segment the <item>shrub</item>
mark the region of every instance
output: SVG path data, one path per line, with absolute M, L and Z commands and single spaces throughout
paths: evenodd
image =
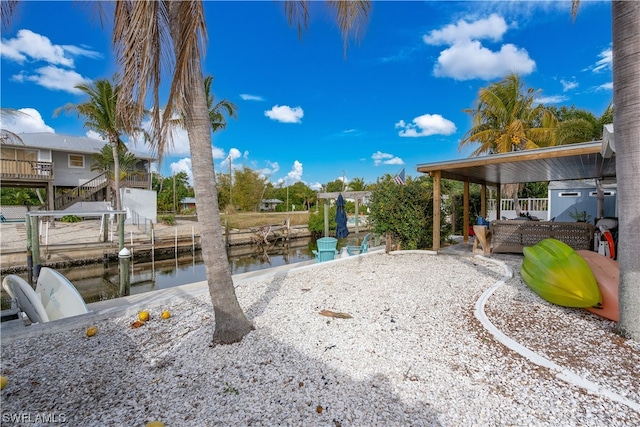
M 168 225 L 174 225 L 176 224 L 176 220 L 174 215 L 172 214 L 168 214 L 170 215 L 163 215 L 159 217 L 159 219 L 163 224 Z
M 82 218 L 78 216 L 74 215 L 66 215 L 61 218 L 62 223 L 63 222 L 70 223 L 74 223 L 81 222 L 82 220 Z

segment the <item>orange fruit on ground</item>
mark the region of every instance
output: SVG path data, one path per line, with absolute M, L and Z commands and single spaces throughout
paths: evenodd
M 98 330 L 99 329 L 95 326 L 89 326 L 86 331 L 86 335 L 87 337 L 91 337 L 97 334 Z
M 145 322 L 149 320 L 150 316 L 148 311 L 141 311 L 138 316 L 141 321 Z
M 147 423 L 145 427 L 165 427 L 165 424 L 160 421 L 154 421 Z
M 4 389 L 8 382 L 8 378 L 4 376 L 0 376 L 0 390 Z
M 161 318 L 163 319 L 167 319 L 170 318 L 171 315 L 169 311 L 163 311 L 161 314 Z

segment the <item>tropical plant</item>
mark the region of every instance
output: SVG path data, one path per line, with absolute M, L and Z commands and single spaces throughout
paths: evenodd
M 214 76 L 208 76 L 204 78 L 205 93 L 207 101 L 207 107 L 209 114 L 209 120 L 212 132 L 216 132 L 220 130 L 224 130 L 226 127 L 226 116 L 233 118 L 237 118 L 237 106 L 233 103 L 225 99 L 222 100 L 216 103 L 215 98 L 212 92 L 212 85 L 214 80 Z
M 114 187 L 115 191 L 116 210 L 122 209 L 120 191 L 120 167 L 118 151 L 120 146 L 125 146 L 120 136 L 125 133 L 125 126 L 119 115 L 127 113 L 117 111 L 118 101 L 119 85 L 106 79 L 99 79 L 94 82 L 78 84 L 74 87 L 89 96 L 89 100 L 83 103 L 77 104 L 68 103 L 54 111 L 54 117 L 63 112 L 77 112 L 78 116 L 85 119 L 84 126 L 100 134 L 106 138 L 112 150 Z M 119 108 L 126 104 L 121 102 Z M 139 126 L 134 129 L 139 131 Z
M 472 152 L 472 156 L 501 153 L 539 148 L 556 144 L 556 132 L 557 120 L 551 111 L 540 105 L 533 107 L 535 90 L 530 88 L 523 91 L 524 86 L 518 75 L 511 73 L 501 81 L 480 89 L 475 109 L 466 109 L 462 111 L 472 115 L 473 126 L 464 136 L 459 145 L 460 149 L 475 142 L 480 145 Z M 502 190 L 507 196 L 513 198 L 516 209 L 516 214 L 521 214 L 518 200 L 519 184 L 506 184 Z
M 368 219 L 373 228 L 374 233 L 382 234 L 389 233 L 399 240 L 402 249 L 423 249 L 432 247 L 433 211 L 433 189 L 431 177 L 421 176 L 415 180 L 410 177 L 406 178 L 406 185 L 398 185 L 392 176 L 388 174 L 377 181 L 377 185 L 371 196 L 369 207 L 371 211 Z
M 194 188 L 198 206 L 203 253 L 210 293 L 215 313 L 214 343 L 232 343 L 240 340 L 254 328 L 244 314 L 237 300 L 224 245 L 216 189 L 211 140 L 211 127 L 201 63 L 201 45 L 206 42 L 206 26 L 202 1 L 164 1 L 144 2 L 132 0 L 124 0 L 115 3 L 114 39 L 117 59 L 123 70 L 119 102 L 128 107 L 125 101 L 133 100 L 133 108 L 119 110 L 128 130 L 140 125 L 149 89 L 154 103 L 151 119 L 155 136 L 153 140 L 160 159 L 170 130 L 172 115 L 177 113 L 183 116 L 190 143 Z M 337 11 L 338 24 L 344 35 L 345 51 L 349 34 L 358 32 L 362 16 L 366 18 L 369 8 L 369 1 L 329 2 Z M 168 57 L 175 63 L 170 92 L 165 110 L 161 113 L 159 106 L 160 72 L 161 59 Z M 308 26 L 308 1 L 284 2 L 289 23 L 297 22 L 299 31 Z
M 106 143 L 102 148 L 100 152 L 92 155 L 92 159 L 94 162 L 91 167 L 92 172 L 93 171 L 109 172 L 109 178 L 115 181 L 115 164 L 111 147 Z M 123 144 L 117 148 L 120 174 L 120 181 L 127 177 L 134 169 L 135 166 L 138 161 L 134 154 L 130 153 Z
M 472 144 L 480 144 L 472 153 L 473 157 L 484 154 L 503 153 L 554 145 L 556 119 L 551 112 L 541 105 L 533 106 L 535 90 L 530 88 L 523 92 L 523 83 L 517 74 L 510 74 L 501 81 L 480 90 L 473 109 L 465 109 L 464 112 L 472 115 L 473 126 L 464 136 L 459 145 L 460 149 Z
M 354 179 L 350 181 L 348 185 L 348 189 L 351 191 L 364 191 L 366 188 L 366 184 L 364 178 L 354 178 Z

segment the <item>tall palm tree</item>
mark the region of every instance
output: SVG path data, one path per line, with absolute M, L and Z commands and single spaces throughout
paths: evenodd
M 77 112 L 78 116 L 85 119 L 84 126 L 100 134 L 106 138 L 112 150 L 114 187 L 115 191 L 115 206 L 116 210 L 122 209 L 120 193 L 120 176 L 119 147 L 125 147 L 121 137 L 124 132 L 124 125 L 117 112 L 119 85 L 106 79 L 101 79 L 88 84 L 84 83 L 74 86 L 89 96 L 89 100 L 83 103 L 77 104 L 68 103 L 56 109 L 54 115 L 59 115 L 61 111 L 70 112 Z
M 503 153 L 513 151 L 537 148 L 555 144 L 554 129 L 556 121 L 554 116 L 541 105 L 533 106 L 535 90 L 530 88 L 523 92 L 523 84 L 518 75 L 514 74 L 509 74 L 501 81 L 480 89 L 475 108 L 462 110 L 472 116 L 473 126 L 464 136 L 460 143 L 460 148 L 473 143 L 481 144 L 471 155 Z
M 215 314 L 214 343 L 232 343 L 240 340 L 254 328 L 244 314 L 237 300 L 224 245 L 217 197 L 211 140 L 211 124 L 201 64 L 201 48 L 206 42 L 206 27 L 202 1 L 148 1 L 124 0 L 115 3 L 114 39 L 118 61 L 124 70 L 119 101 L 130 100 L 134 102 L 133 113 L 123 118 L 128 130 L 140 123 L 147 95 L 150 90 L 154 104 L 152 116 L 153 129 L 157 130 L 154 140 L 160 160 L 168 133 L 172 115 L 176 113 L 184 115 L 190 145 L 195 195 L 200 213 L 198 219 L 200 225 L 203 257 L 206 267 L 208 284 Z M 339 26 L 344 34 L 357 33 L 361 17 L 369 11 L 369 1 L 352 2 L 329 2 L 336 10 Z M 161 58 L 167 58 L 167 51 L 171 51 L 175 67 L 166 108 L 161 114 L 159 106 L 160 68 Z M 299 29 L 306 25 L 308 17 L 307 1 L 284 3 L 291 23 L 299 16 Z M 345 36 L 345 49 L 349 37 Z
M 225 99 L 215 103 L 215 98 L 212 92 L 212 85 L 214 80 L 214 76 L 207 76 L 204 78 L 205 92 L 207 103 L 207 107 L 209 114 L 209 119 L 211 127 L 211 131 L 215 133 L 220 130 L 224 130 L 227 124 L 225 116 L 237 119 L 237 106 L 232 102 Z
M 501 81 L 480 89 L 475 108 L 462 110 L 472 116 L 473 126 L 464 136 L 459 145 L 460 148 L 473 143 L 480 143 L 479 147 L 472 152 L 472 156 L 501 153 L 538 148 L 555 144 L 557 119 L 551 112 L 540 105 L 533 107 L 535 90 L 530 88 L 523 92 L 523 84 L 518 75 L 512 73 L 508 75 Z M 520 216 L 520 208 L 518 200 L 519 184 L 505 184 L 502 189 L 506 196 L 513 198 L 516 214 Z
M 640 168 L 640 90 L 640 3 L 628 1 L 612 1 L 612 29 L 613 77 L 614 93 L 613 102 L 615 109 L 613 116 L 616 150 L 617 198 L 619 222 L 618 258 L 620 267 L 619 286 L 619 315 L 618 332 L 624 336 L 640 342 L 640 251 L 636 250 L 640 238 L 640 180 L 637 175 Z M 580 0 L 572 0 L 572 14 L 575 20 Z

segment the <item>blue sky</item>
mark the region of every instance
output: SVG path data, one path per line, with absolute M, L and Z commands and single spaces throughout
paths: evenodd
M 462 110 L 473 106 L 478 90 L 514 71 L 520 74 L 526 86 L 538 89 L 537 100 L 545 105 L 574 105 L 601 115 L 612 99 L 610 2 L 582 1 L 576 23 L 571 22 L 570 1 L 373 2 L 369 23 L 360 42 L 351 42 L 345 59 L 341 35 L 322 2 L 312 2 L 309 30 L 299 39 L 296 28 L 288 26 L 281 4 L 269 1 L 247 2 L 206 1 L 205 5 L 209 37 L 203 73 L 215 77 L 213 90 L 217 100 L 226 99 L 238 105 L 238 120 L 230 120 L 226 130 L 213 135 L 215 169 L 228 174 L 230 157 L 234 168 L 248 167 L 260 171 L 273 183 L 302 181 L 313 187 L 341 178 L 364 178 L 368 183 L 387 173 L 394 175 L 405 167 L 407 175 L 417 176 L 416 164 L 467 157 L 471 149 L 461 153 L 457 146 L 472 121 Z M 52 132 L 82 136 L 88 133 L 76 115 L 52 116 L 58 106 L 87 100 L 73 87 L 80 82 L 110 77 L 118 70 L 111 51 L 109 24 L 103 30 L 88 10 L 72 2 L 24 1 L 11 27 L 2 29 L 1 107 L 26 110 L 30 118 L 4 119 L 1 126 L 17 132 Z M 166 154 L 159 169 L 163 175 L 191 168 L 185 133 L 179 133 L 173 151 Z M 146 151 L 144 146 L 136 145 L 133 150 Z

